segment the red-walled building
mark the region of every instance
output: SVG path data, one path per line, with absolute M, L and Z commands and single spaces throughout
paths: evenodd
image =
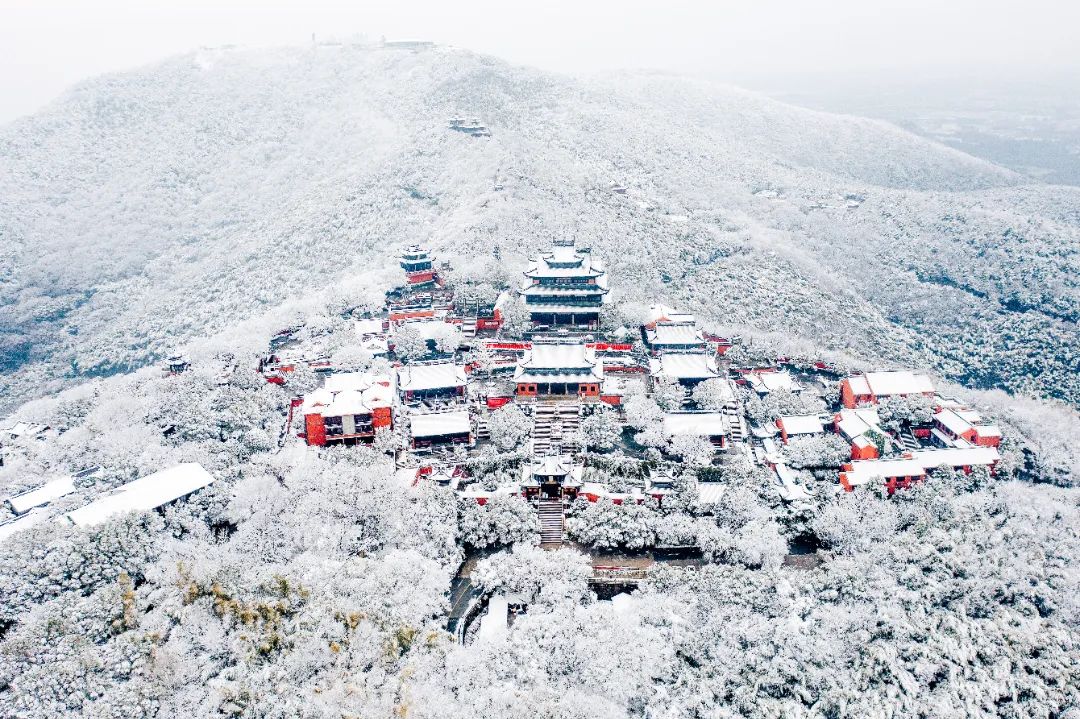
M 943 407 L 934 415 L 933 420 L 936 430 L 954 445 L 959 441 L 982 447 L 997 447 L 1001 444 L 1002 435 L 1001 430 L 995 425 L 986 423 L 978 413 L 968 409 Z
M 516 392 L 519 397 L 551 396 L 564 397 L 599 398 L 604 380 L 604 366 L 596 357 L 595 350 L 588 348 L 584 343 L 571 340 L 561 340 L 545 343 L 535 342 L 530 350 L 526 351 L 516 370 L 513 380 L 517 388 Z
M 855 487 L 878 482 L 884 483 L 890 494 L 899 488 L 906 488 L 924 479 L 927 473 L 943 466 L 967 473 L 977 466 L 986 466 L 992 471 L 1001 457 L 995 447 L 967 447 L 962 448 L 927 449 L 905 452 L 902 457 L 895 459 L 880 459 L 865 461 L 854 461 L 843 466 L 839 476 L 840 483 L 846 491 L 853 491 Z
M 370 442 L 379 428 L 392 428 L 395 393 L 393 381 L 390 377 L 360 373 L 343 373 L 328 376 L 323 387 L 304 398 L 302 409 L 305 425 L 305 437 L 308 445 L 319 446 L 336 443 Z
M 928 376 L 907 371 L 888 371 L 884 372 L 872 372 L 845 378 L 840 385 L 842 403 L 845 407 L 853 409 L 863 404 L 877 404 L 881 399 L 894 396 L 911 396 L 920 395 L 933 397 L 935 389 L 932 381 Z

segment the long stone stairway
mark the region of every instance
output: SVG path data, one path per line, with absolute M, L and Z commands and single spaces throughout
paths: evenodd
M 572 452 L 578 450 L 575 440 L 580 424 L 581 407 L 579 402 L 541 402 L 534 406 L 534 426 L 532 436 L 532 451 L 534 455 L 542 456 L 552 454 Z
M 541 537 L 541 545 L 547 547 L 555 547 L 561 545 L 563 541 L 563 526 L 564 522 L 563 507 L 561 499 L 540 499 L 538 508 Z

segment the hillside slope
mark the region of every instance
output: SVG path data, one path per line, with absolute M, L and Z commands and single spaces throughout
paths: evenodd
M 562 236 L 591 244 L 612 263 L 613 284 L 630 298 L 647 300 L 659 294 L 692 306 L 723 330 L 767 333 L 871 362 L 905 361 L 972 384 L 1080 401 L 1076 351 L 1080 300 L 1080 191 L 1033 185 L 1006 171 L 879 122 L 802 110 L 735 89 L 660 75 L 628 75 L 586 81 L 546 74 L 448 48 L 417 51 L 348 47 L 203 52 L 82 84 L 42 112 L 0 130 L 0 367 L 0 392 L 8 404 L 93 376 L 139 367 L 192 337 L 217 332 L 293 298 L 346 292 L 342 283 L 362 269 L 389 265 L 401 243 L 423 239 L 447 255 L 488 256 L 496 244 L 512 259 Z M 492 138 L 472 138 L 445 128 L 452 115 L 479 116 L 492 130 Z M 625 196 L 608 191 L 613 180 L 629 188 Z

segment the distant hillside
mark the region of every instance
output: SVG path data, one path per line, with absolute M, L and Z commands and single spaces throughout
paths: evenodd
M 402 243 L 423 239 L 447 256 L 489 257 L 496 245 L 511 259 L 562 236 L 590 244 L 612 264 L 613 284 L 625 298 L 646 300 L 659 294 L 691 307 L 725 331 L 765 333 L 871 362 L 905 361 L 977 386 L 1023 390 L 1080 404 L 1077 321 L 1080 317 L 1080 189 L 1032 185 L 1008 171 L 876 121 L 803 110 L 731 88 L 661 75 L 625 75 L 585 81 L 520 68 L 454 49 L 407 50 L 348 47 L 203 52 L 80 85 L 40 113 L 0 130 L 0 392 L 8 405 L 80 379 L 141 366 L 189 338 L 214 333 L 297 297 L 348 294 L 343 282 L 361 270 L 385 265 Z M 492 138 L 476 138 L 446 129 L 446 119 L 474 115 L 491 128 Z

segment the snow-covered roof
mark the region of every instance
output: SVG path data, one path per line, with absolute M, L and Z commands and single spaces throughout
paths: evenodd
M 391 387 L 391 379 L 385 375 L 378 375 L 362 372 L 344 372 L 329 375 L 324 379 L 323 389 L 329 392 L 334 393 L 347 390 L 364 391 L 376 385 Z
M 0 429 L 0 432 L 7 434 L 12 438 L 29 437 L 35 437 L 41 435 L 49 429 L 47 425 L 22 421 L 16 421 Z
M 988 447 L 971 446 L 956 448 L 940 448 L 911 451 L 912 459 L 928 470 L 945 465 L 956 468 L 967 466 L 989 466 L 1000 460 L 1000 453 L 996 448 Z
M 761 394 L 766 394 L 778 390 L 798 391 L 801 387 L 793 377 L 786 370 L 771 372 L 754 372 L 746 374 L 746 379 L 754 390 Z
M 533 463 L 529 469 L 532 475 L 547 476 L 564 476 L 570 474 L 574 466 L 570 455 L 555 455 L 541 458 Z
M 65 477 L 52 480 L 32 490 L 10 497 L 6 500 L 14 514 L 22 514 L 33 508 L 41 506 L 75 491 L 73 478 Z
M 860 485 L 890 477 L 923 477 L 927 471 L 943 466 L 955 468 L 992 465 L 1000 459 L 1000 454 L 996 448 L 971 446 L 962 448 L 942 448 L 912 451 L 909 457 L 897 459 L 875 460 L 858 460 L 851 462 L 853 469 L 844 472 L 849 484 Z
M 869 393 L 877 397 L 882 397 L 898 395 L 909 395 L 929 393 L 934 392 L 934 386 L 932 380 L 924 374 L 919 374 L 904 370 L 900 371 L 872 372 L 864 374 L 865 382 L 869 389 Z M 865 394 L 856 390 L 855 394 Z M 856 386 L 852 385 L 853 391 Z
M 549 251 L 540 255 L 537 260 L 523 273 L 528 277 L 534 278 L 579 277 L 592 277 L 597 278 L 605 274 L 603 263 L 593 258 L 590 253 L 576 250 L 572 247 L 564 247 L 556 246 Z
M 684 322 L 691 323 L 695 322 L 695 316 L 689 313 L 683 312 L 669 306 L 662 304 L 656 304 L 650 307 L 647 315 L 648 323 L 665 322 Z
M 518 364 L 514 379 L 518 382 L 530 380 L 545 382 L 563 382 L 602 381 L 604 377 L 603 364 L 597 361 L 594 350 L 579 342 L 566 342 L 562 343 L 535 343 L 531 350 L 527 350 Z
M 15 532 L 27 529 L 40 523 L 50 515 L 47 511 L 35 510 L 16 518 L 0 524 L 0 543 L 4 542 Z
M 842 435 L 850 441 L 865 434 L 872 429 L 880 431 L 880 420 L 876 409 L 870 408 L 859 408 L 854 410 L 844 408 L 840 412 L 840 420 L 837 425 Z
M 974 429 L 977 435 L 983 437 L 1001 437 L 1001 431 L 997 426 L 989 424 L 982 424 L 982 416 L 973 410 L 953 409 L 945 408 L 934 415 L 934 419 L 951 432 L 957 435 L 961 435 L 970 430 Z
M 665 414 L 663 420 L 664 433 L 669 436 L 684 435 L 707 436 L 721 436 L 729 433 L 729 426 L 727 418 L 720 412 L 674 412 Z
M 374 409 L 392 406 L 395 398 L 394 381 L 390 376 L 357 372 L 353 373 L 336 373 L 326 377 L 323 387 L 305 396 L 301 414 L 320 414 L 325 417 L 334 417 L 363 414 L 370 414 Z
M 111 493 L 65 515 L 75 526 L 90 526 L 102 523 L 112 517 L 127 512 L 155 509 L 210 485 L 216 480 L 199 463 L 183 463 L 122 485 Z
M 411 433 L 414 438 L 435 437 L 448 435 L 469 433 L 471 429 L 469 414 L 467 411 L 446 412 L 411 415 Z
M 656 324 L 653 328 L 646 330 L 646 337 L 650 346 L 661 345 L 687 346 L 692 345 L 704 345 L 704 338 L 700 330 L 690 323 L 668 323 L 662 322 Z
M 447 362 L 424 365 L 407 365 L 398 369 L 398 386 L 401 392 L 422 391 L 460 387 L 466 385 L 466 375 L 464 366 Z
M 822 420 L 820 416 L 814 415 L 792 415 L 778 418 L 778 425 L 782 424 L 784 432 L 788 435 L 819 434 L 824 432 Z
M 882 481 L 888 478 L 915 477 L 924 477 L 926 471 L 922 464 L 913 459 L 890 459 L 886 460 L 857 460 L 852 462 L 852 469 L 843 472 L 849 485 L 856 486 Z
M 651 360 L 650 364 L 652 375 L 681 380 L 701 380 L 719 377 L 719 373 L 714 357 L 706 353 L 700 352 L 668 354 L 667 353 Z
M 704 505 L 717 504 L 725 493 L 728 484 L 720 482 L 699 482 L 697 486 L 699 503 Z

